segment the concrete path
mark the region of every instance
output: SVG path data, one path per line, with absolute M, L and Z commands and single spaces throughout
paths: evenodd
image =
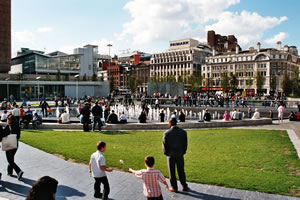
M 53 155 L 44 152 L 24 144 L 20 143 L 20 146 L 16 156 L 16 162 L 22 169 L 25 173 L 22 181 L 17 181 L 16 176 L 10 177 L 6 175 L 6 166 L 7 164 L 4 152 L 0 151 L 0 172 L 2 172 L 2 179 L 0 182 L 0 200 L 4 200 L 8 199 L 13 200 L 24 199 L 30 189 L 32 184 L 39 178 L 46 175 L 50 176 L 58 180 L 59 184 L 56 196 L 56 200 L 79 199 L 94 199 L 93 194 L 93 178 L 89 177 L 88 166 L 81 164 L 70 163 Z M 292 200 L 297 198 L 262 193 L 242 190 L 232 189 L 201 184 L 188 183 L 191 190 L 188 192 L 172 193 L 163 189 L 163 193 L 164 199 L 169 200 L 210 199 L 211 200 L 256 199 Z M 117 171 L 111 173 L 107 173 L 111 188 L 110 199 L 119 200 L 140 200 L 145 199 L 142 193 L 142 184 L 141 180 L 136 179 L 133 174 Z M 276 129 L 280 127 L 275 125 L 272 129 Z

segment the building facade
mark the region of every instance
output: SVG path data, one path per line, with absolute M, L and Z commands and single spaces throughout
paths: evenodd
M 208 31 L 207 34 L 207 41 L 209 46 L 219 52 L 222 52 L 235 51 L 238 47 L 240 51 L 241 50 L 240 45 L 239 47 L 237 39 L 234 35 L 222 36 L 218 34 L 214 34 L 216 33 L 213 31 Z
M 206 63 L 202 68 L 202 73 L 203 81 L 202 86 L 215 90 L 224 90 L 221 86 L 222 79 L 225 73 L 229 78 L 233 75 L 237 76 L 238 84 L 237 89 L 241 91 L 246 91 L 254 93 L 257 93 L 257 77 L 259 73 L 264 78 L 263 87 L 264 93 L 269 94 L 271 89 L 271 83 L 272 75 L 276 76 L 276 91 L 282 91 L 282 80 L 284 75 L 286 75 L 291 79 L 295 77 L 297 69 L 299 66 L 299 57 L 297 49 L 295 46 L 287 46 L 281 47 L 281 42 L 277 42 L 277 49 L 273 48 L 268 48 L 262 49 L 260 43 L 257 44 L 257 48 L 251 47 L 245 51 L 240 51 L 237 49 L 233 52 L 220 53 L 206 58 Z
M 156 78 L 163 81 L 167 77 L 173 77 L 177 81 L 182 80 L 192 75 L 196 71 L 201 71 L 201 67 L 205 64 L 205 58 L 211 55 L 211 49 L 207 45 L 203 44 L 196 40 L 192 39 L 186 39 L 182 40 L 169 41 L 170 45 L 168 51 L 161 53 L 153 54 L 151 58 L 150 69 L 150 78 Z
M 0 52 L 0 73 L 6 73 L 10 70 L 11 60 L 11 0 L 1 0 L 0 3 Z

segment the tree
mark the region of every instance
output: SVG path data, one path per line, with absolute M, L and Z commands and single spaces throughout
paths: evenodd
M 230 80 L 229 85 L 230 83 L 230 87 L 233 92 L 235 92 L 236 89 L 238 85 L 238 80 L 235 74 L 231 74 Z
M 139 80 L 138 82 L 136 74 L 133 74 L 129 76 L 129 81 L 128 79 L 129 85 L 129 89 L 132 91 L 130 92 L 135 92 L 139 83 Z
M 192 75 L 188 77 L 187 82 L 188 83 L 190 87 L 188 88 L 193 92 L 195 92 L 200 91 L 202 84 L 203 78 L 200 71 L 195 71 Z
M 221 81 L 221 87 L 225 90 L 223 91 L 227 91 L 229 87 L 229 80 L 228 73 L 226 72 L 222 74 Z
M 257 72 L 256 77 L 256 85 L 258 96 L 259 94 L 259 97 L 262 92 L 263 87 L 265 78 L 263 76 L 260 72 Z
M 292 93 L 293 89 L 292 81 L 290 79 L 286 74 L 284 74 L 282 82 L 282 88 L 285 94 L 288 95 Z
M 97 81 L 98 80 L 97 77 L 96 73 L 93 73 L 92 80 L 93 81 Z
M 276 85 L 277 79 L 278 78 L 274 75 L 272 75 L 271 78 L 270 83 L 270 87 L 271 91 L 276 91 L 276 87 L 277 83 Z

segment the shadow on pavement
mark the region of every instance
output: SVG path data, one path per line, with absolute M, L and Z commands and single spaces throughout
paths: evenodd
M 19 196 L 26 197 L 28 193 L 31 188 L 32 187 L 29 187 L 22 185 L 9 182 L 8 182 L 1 180 L 0 183 L 0 193 L 3 192 L 4 192 Z
M 60 200 L 62 200 L 67 199 L 64 197 L 83 197 L 87 195 L 73 188 L 63 185 L 58 185 L 56 194 L 56 198 Z
M 234 198 L 221 197 L 213 195 L 201 193 L 190 189 L 189 191 L 185 192 L 177 192 L 183 195 L 192 197 L 197 199 L 206 200 L 239 200 Z

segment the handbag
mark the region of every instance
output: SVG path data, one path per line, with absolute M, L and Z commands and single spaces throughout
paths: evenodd
M 7 136 L 2 138 L 2 150 L 5 151 L 11 150 L 13 149 L 17 149 L 17 135 L 15 134 L 10 134 Z

